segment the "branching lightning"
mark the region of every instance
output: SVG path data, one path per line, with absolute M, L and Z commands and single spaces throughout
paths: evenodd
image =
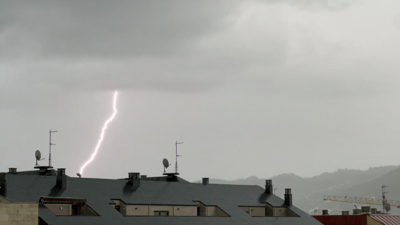
M 80 169 L 80 175 L 84 174 L 83 173 L 84 168 L 91 162 L 92 162 L 95 157 L 97 154 L 99 148 L 104 138 L 105 132 L 109 123 L 114 119 L 117 113 L 116 103 L 117 101 L 117 91 L 115 91 L 113 101 L 113 113 L 109 119 L 105 122 L 103 127 L 101 131 L 100 139 L 99 139 L 94 151 L 94 153 L 93 153 L 88 161 L 86 161 Z

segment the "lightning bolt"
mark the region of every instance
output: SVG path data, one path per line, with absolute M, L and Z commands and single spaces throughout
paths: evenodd
M 80 173 L 82 176 L 84 168 L 90 163 L 91 163 L 97 154 L 99 148 L 104 138 L 105 132 L 109 123 L 114 119 L 117 113 L 116 103 L 117 101 L 117 91 L 115 91 L 113 99 L 113 113 L 109 119 L 105 121 L 104 125 L 101 131 L 100 139 L 98 141 L 93 154 L 91 156 L 89 160 L 85 162 L 81 168 L 80 169 Z

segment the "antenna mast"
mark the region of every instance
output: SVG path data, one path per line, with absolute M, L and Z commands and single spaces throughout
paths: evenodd
M 177 140 L 175 144 L 176 146 L 176 158 L 175 169 L 175 173 L 178 174 L 178 163 L 177 158 L 183 155 L 178 155 L 177 150 L 178 143 L 179 144 L 183 144 L 183 142 L 177 142 Z
M 387 210 L 388 212 L 387 207 L 387 200 L 385 194 L 389 193 L 386 190 L 387 186 L 386 185 L 382 185 L 382 208 L 383 206 L 382 210 L 383 214 L 387 214 L 388 213 Z
M 51 165 L 51 146 L 54 145 L 55 145 L 55 144 L 51 142 L 51 134 L 55 132 L 58 132 L 56 131 L 52 131 L 50 128 L 49 135 L 49 167 L 53 167 Z

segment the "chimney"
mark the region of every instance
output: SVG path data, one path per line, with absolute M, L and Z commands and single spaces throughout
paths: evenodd
M 204 185 L 208 185 L 209 183 L 209 178 L 202 178 L 202 184 Z
M 377 208 L 371 208 L 371 214 L 377 214 Z
M 132 172 L 128 173 L 128 180 L 127 184 L 134 186 L 138 186 L 136 187 L 140 186 L 140 173 L 135 172 Z
M 291 190 L 290 188 L 286 188 L 285 190 L 284 199 L 284 201 L 285 199 L 284 204 L 288 206 L 292 206 L 292 197 Z
M 9 168 L 9 173 L 13 174 L 17 174 L 17 168 Z
M 273 189 L 272 180 L 266 180 L 265 191 L 265 193 L 270 194 L 268 195 L 273 194 Z
M 329 215 L 328 211 L 329 210 L 326 209 L 322 210 L 322 215 Z
M 5 196 L 3 197 L 7 197 L 7 184 L 6 173 L 0 173 L 0 195 Z
M 349 211 L 342 211 L 342 215 L 349 215 Z
M 65 168 L 58 168 L 57 170 L 56 187 L 63 190 L 67 188 L 66 177 L 65 172 Z

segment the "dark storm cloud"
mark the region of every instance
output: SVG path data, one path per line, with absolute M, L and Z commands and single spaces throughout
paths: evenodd
M 27 92 L 40 92 L 53 91 L 53 87 L 59 91 L 66 90 L 152 89 L 163 91 L 172 91 L 195 92 L 212 88 L 219 85 L 219 80 L 211 77 L 216 74 L 205 75 L 198 66 L 197 57 L 190 56 L 196 49 L 196 42 L 203 37 L 228 28 L 226 18 L 238 9 L 240 4 L 236 1 L 153 1 L 4 1 L 0 2 L 0 57 L 3 61 L 2 76 L 7 81 L 0 84 L 3 90 L 7 89 L 8 83 L 14 84 L 13 88 L 7 92 L 22 102 Z M 6 101 L 8 95 L 2 95 L 1 99 Z
M 1 1 L 0 6 L 0 27 L 2 34 L 0 45 L 2 49 L 1 54 L 3 58 L 18 57 L 29 55 L 50 58 L 57 57 L 92 58 L 101 58 L 132 57 L 150 55 L 167 55 L 189 47 L 194 40 L 216 29 L 221 29 L 225 18 L 238 4 L 231 1 L 153 1 L 149 1 Z
M 287 91 L 299 94 L 326 92 L 333 93 L 337 90 L 351 94 L 352 84 L 344 85 L 332 78 L 333 82 L 329 82 L 329 88 L 322 88 L 311 80 L 316 76 L 325 76 L 327 72 L 323 67 L 330 67 L 331 62 L 347 67 L 347 62 L 336 58 L 320 60 L 320 56 L 312 53 L 327 49 L 325 54 L 330 56 L 334 53 L 329 44 L 317 35 L 303 35 L 307 41 L 296 43 L 302 50 L 301 58 L 305 59 L 301 65 L 286 67 L 285 63 L 295 58 L 287 53 L 290 48 L 289 42 L 297 39 L 285 30 L 290 30 L 275 4 L 268 4 L 265 8 L 259 7 L 259 3 L 280 3 L 276 1 L 233 2 L 229 1 L 197 1 L 175 1 L 68 1 L 4 1 L 0 3 L 0 56 L 8 67 L 1 71 L 9 82 L 17 86 L 8 92 L 15 96 L 25 95 L 29 92 L 100 90 L 126 89 L 135 90 L 147 89 L 160 91 L 187 92 L 207 91 L 223 85 L 227 80 L 258 77 L 264 77 L 265 86 L 278 83 L 264 93 L 282 93 Z M 347 5 L 344 1 L 313 0 L 301 1 L 286 0 L 291 6 L 328 7 Z M 8 82 L 2 82 L 0 87 L 7 90 Z M 304 77 L 299 83 L 294 82 L 298 76 Z M 253 3 L 257 7 L 248 9 Z M 319 70 L 314 67 L 319 64 Z
M 149 174 L 159 174 L 160 159 L 174 155 L 174 140 L 184 141 L 182 167 L 195 180 L 202 176 L 229 177 L 256 175 L 267 177 L 284 171 L 312 175 L 316 172 L 348 167 L 378 166 L 389 162 L 385 155 L 394 154 L 387 151 L 378 158 L 368 156 L 367 152 L 381 152 L 385 149 L 397 149 L 399 145 L 397 136 L 399 107 L 398 76 L 399 40 L 398 10 L 393 1 L 295 0 L 213 1 L 30 1 L 2 0 L 0 6 L 0 115 L 2 119 L 0 148 L 9 153 L 2 168 L 32 165 L 34 149 L 47 149 L 47 130 L 54 127 L 60 131 L 55 141 L 60 151 L 55 154 L 56 166 L 69 168 L 71 175 L 82 161 L 75 156 L 90 155 L 104 120 L 109 116 L 113 89 L 120 91 L 117 118 L 105 140 L 103 149 L 92 169 L 93 176 L 120 177 L 136 168 Z M 200 169 L 192 165 L 203 160 L 210 163 L 209 167 Z M 275 158 L 288 160 L 284 169 L 279 162 Z M 113 169 L 103 165 L 122 165 Z M 242 165 L 236 169 L 229 165 Z M 328 153 L 332 160 L 326 161 Z M 19 157 L 23 153 L 31 156 Z M 19 162 L 23 157 L 27 162 Z

